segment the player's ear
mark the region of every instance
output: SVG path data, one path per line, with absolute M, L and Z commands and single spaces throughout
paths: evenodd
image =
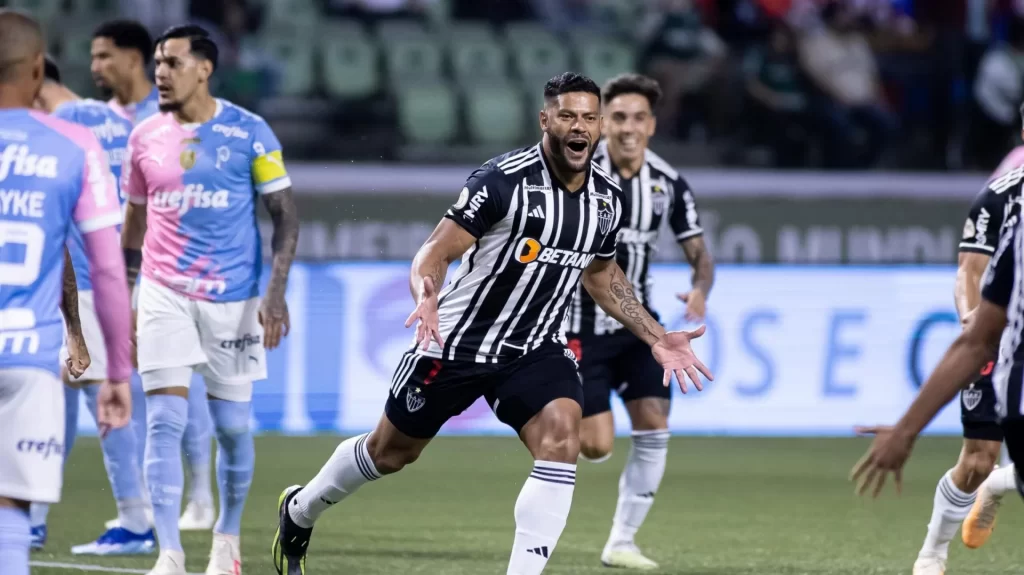
M 200 61 L 200 70 L 202 77 L 204 81 L 208 82 L 213 72 L 213 65 L 211 61 L 204 59 Z
M 542 132 L 546 132 L 548 128 L 549 120 L 547 113 L 548 109 L 546 105 L 540 110 L 539 115 L 539 124 Z

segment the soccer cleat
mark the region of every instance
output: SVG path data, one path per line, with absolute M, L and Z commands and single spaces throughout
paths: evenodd
M 121 527 L 119 517 L 116 517 L 112 519 L 105 522 L 104 527 L 105 529 L 109 530 Z M 154 525 L 154 520 L 153 511 L 151 506 L 147 506 L 144 511 L 145 515 L 147 521 L 150 526 Z
M 47 540 L 48 532 L 47 527 L 44 523 L 43 525 L 35 526 L 31 527 L 31 539 L 30 548 L 33 550 L 42 550 Z
M 979 487 L 976 499 L 968 515 L 963 522 L 961 529 L 962 540 L 967 548 L 976 549 L 984 545 L 993 532 L 996 522 L 998 510 L 1002 503 L 1003 495 L 993 493 L 987 481 Z
M 216 521 L 214 510 L 212 503 L 201 503 L 190 500 L 178 522 L 179 531 L 203 531 L 212 529 Z
M 944 575 L 946 566 L 946 559 L 939 557 L 929 556 L 927 557 L 919 557 L 915 562 L 913 568 L 913 575 Z
M 312 528 L 303 528 L 294 523 L 288 512 L 288 505 L 295 495 L 302 487 L 296 485 L 286 488 L 279 497 L 279 526 L 272 545 L 272 550 L 274 565 L 279 575 L 305 575 L 305 561 L 312 532 Z
M 601 557 L 602 564 L 607 567 L 622 568 L 640 570 L 652 570 L 658 568 L 658 564 L 652 560 L 644 556 L 635 544 L 625 544 L 607 545 L 603 551 Z
M 146 575 L 187 575 L 185 568 L 185 556 L 183 552 L 166 550 L 168 551 L 161 551 L 154 567 Z
M 150 529 L 147 533 L 138 534 L 119 527 L 104 532 L 98 539 L 93 542 L 72 547 L 70 552 L 74 555 L 115 556 L 134 555 L 141 555 L 153 553 L 157 549 L 154 531 Z
M 241 575 L 240 537 L 236 536 L 214 533 L 209 562 L 204 575 Z

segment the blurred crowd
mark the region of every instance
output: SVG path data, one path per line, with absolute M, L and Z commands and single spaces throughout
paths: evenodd
M 680 143 L 715 150 L 714 163 L 845 169 L 992 169 L 1020 138 L 1019 106 L 1024 96 L 1024 0 L 314 0 L 328 17 L 356 19 L 371 23 L 385 19 L 435 20 L 439 11 L 452 20 L 482 20 L 498 25 L 525 20 L 538 21 L 562 35 L 593 30 L 627 39 L 637 47 L 637 69 L 659 79 L 666 96 L 659 111 L 658 139 L 667 146 Z M 247 81 L 225 81 L 231 96 L 251 105 L 274 94 L 273 67 L 257 44 L 244 41 L 264 24 L 267 0 L 124 0 L 123 11 L 157 28 L 187 18 L 217 29 L 226 52 L 225 65 Z

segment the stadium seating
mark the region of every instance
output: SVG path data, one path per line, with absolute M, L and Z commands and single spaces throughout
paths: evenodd
M 312 92 L 316 83 L 314 67 L 315 49 L 315 34 L 300 33 L 296 30 L 283 30 L 265 32 L 261 39 L 261 47 L 278 63 L 279 77 L 277 88 L 278 94 L 284 96 L 305 96 Z
M 322 16 L 316 0 L 263 0 L 266 8 L 264 20 L 275 26 L 284 26 L 302 29 L 310 30 L 320 23 Z M 305 35 L 310 36 L 308 31 Z
M 346 22 L 328 24 L 324 29 L 319 46 L 321 69 L 325 89 L 330 96 L 341 99 L 357 99 L 371 96 L 380 90 L 380 69 L 378 48 L 359 25 Z
M 509 85 L 493 83 L 464 91 L 466 106 L 465 111 L 469 136 L 475 142 L 486 144 L 499 144 L 512 146 L 522 143 L 526 125 L 526 116 L 524 106 L 524 101 L 519 92 Z
M 407 141 L 414 144 L 437 144 L 450 142 L 457 133 L 458 117 L 456 99 L 448 83 L 436 82 L 431 84 L 409 85 L 397 93 L 399 130 Z
M 612 38 L 589 35 L 585 36 L 576 36 L 574 43 L 580 60 L 580 71 L 591 78 L 600 85 L 615 76 L 623 73 L 633 71 L 636 67 L 636 56 L 632 47 L 626 43 L 618 41 Z
M 508 59 L 507 54 L 500 45 L 493 41 L 494 32 L 485 26 L 468 24 L 455 26 L 447 31 L 448 52 L 456 82 L 465 89 L 469 89 L 496 82 L 503 83 L 508 80 Z
M 443 81 L 443 55 L 441 42 L 416 23 L 393 22 L 379 24 L 376 30 L 377 40 L 384 54 L 386 71 L 390 87 L 396 94 L 407 86 L 437 83 Z

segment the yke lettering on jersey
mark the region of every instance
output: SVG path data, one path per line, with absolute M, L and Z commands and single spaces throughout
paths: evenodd
M 202 184 L 189 184 L 182 190 L 161 191 L 154 193 L 151 202 L 152 207 L 177 210 L 182 215 L 194 208 L 211 208 L 216 209 L 228 207 L 229 194 L 227 190 L 205 190 Z
M 39 155 L 31 153 L 28 146 L 24 144 L 8 144 L 0 155 L 0 181 L 5 180 L 9 175 L 53 179 L 57 178 L 57 157 L 49 155 Z

